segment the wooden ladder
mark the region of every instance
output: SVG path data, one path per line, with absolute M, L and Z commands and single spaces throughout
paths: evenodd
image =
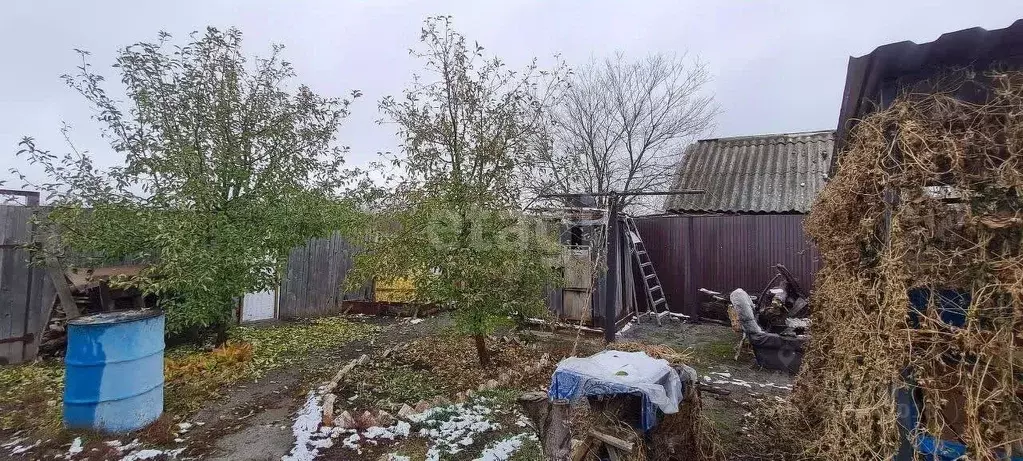
M 662 318 L 670 314 L 662 285 L 653 265 L 648 252 L 640 236 L 635 223 L 631 216 L 625 216 L 625 222 L 634 260 L 638 265 L 646 293 L 648 304 L 648 310 L 641 314 L 637 311 L 637 322 L 641 321 L 643 317 L 650 316 L 654 317 L 658 326 L 662 326 Z

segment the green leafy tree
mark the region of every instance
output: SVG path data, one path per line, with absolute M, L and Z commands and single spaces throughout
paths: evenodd
M 114 152 L 124 156 L 124 164 L 106 170 L 95 167 L 91 154 L 75 150 L 59 156 L 38 148 L 30 137 L 23 140 L 21 154 L 44 169 L 49 179 L 38 187 L 49 191 L 49 223 L 57 228 L 63 245 L 77 255 L 97 255 L 107 258 L 138 258 L 152 263 L 136 281 L 145 292 L 159 295 L 167 312 L 171 334 L 228 323 L 236 298 L 246 292 L 274 287 L 289 248 L 336 229 L 349 227 L 358 217 L 352 206 L 338 196 L 341 187 L 355 175 L 342 167 L 346 149 L 336 144 L 336 130 L 348 113 L 350 99 L 318 97 L 306 86 L 293 86 L 294 70 L 280 55 L 282 47 L 274 46 L 269 56 L 248 62 L 242 53 L 242 34 L 234 28 L 226 31 L 209 28 L 203 34 L 195 33 L 184 46 L 172 46 L 169 35 L 161 33 L 155 43 L 139 43 L 120 50 L 114 66 L 120 73 L 125 98 L 110 96 L 103 76 L 93 71 L 84 51 L 78 72 L 63 78 L 90 103 Z
M 474 339 L 481 365 L 490 364 L 485 337 L 515 315 L 535 315 L 544 311 L 545 294 L 555 277 L 551 258 L 558 250 L 536 222 L 520 215 L 521 175 L 532 156 L 536 136 L 541 134 L 543 108 L 557 91 L 565 72 L 539 70 L 535 61 L 523 71 L 511 71 L 497 58 L 486 58 L 480 45 L 468 46 L 465 38 L 452 29 L 450 17 L 427 18 L 421 36 L 421 46 L 410 53 L 424 62 L 425 74 L 416 76 L 402 99 L 386 98 L 379 104 L 386 118 L 397 126 L 403 153 L 392 161 L 400 173 L 394 193 L 384 201 L 380 227 L 367 253 L 358 259 L 357 272 L 379 278 L 412 277 L 418 300 L 452 307 L 458 330 Z

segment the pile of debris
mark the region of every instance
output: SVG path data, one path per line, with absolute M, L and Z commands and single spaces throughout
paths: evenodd
M 66 327 L 67 321 L 78 316 L 111 311 L 150 308 L 155 307 L 156 299 L 152 296 L 146 296 L 137 288 L 126 282 L 140 274 L 144 267 L 140 265 L 124 265 L 120 266 L 108 266 L 85 269 L 74 268 L 63 272 L 63 280 L 60 280 L 60 270 L 56 271 L 54 283 L 57 294 L 48 324 L 40 344 L 40 355 L 44 357 L 62 357 L 66 348 Z M 63 302 L 64 296 L 70 299 Z
M 705 289 L 699 290 L 723 305 L 727 305 L 727 314 L 731 327 L 743 336 L 736 347 L 735 360 L 739 358 L 743 346 L 748 342 L 752 348 L 758 365 L 770 369 L 786 371 L 793 374 L 797 373 L 801 365 L 806 344 L 809 340 L 810 314 L 810 295 L 782 264 L 773 265 L 776 274 L 757 297 L 753 297 L 740 288 L 735 290 L 726 298 L 720 293 Z

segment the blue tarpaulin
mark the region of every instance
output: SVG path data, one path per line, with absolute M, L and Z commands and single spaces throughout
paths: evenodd
M 629 394 L 639 395 L 642 399 L 641 418 L 641 426 L 644 431 L 651 430 L 657 423 L 657 410 L 667 414 L 676 413 L 683 395 L 682 383 L 677 372 L 665 360 L 652 358 L 642 352 L 627 352 L 607 350 L 586 358 L 573 357 L 561 361 L 553 375 L 548 394 L 550 399 L 574 400 L 584 397 L 604 395 Z

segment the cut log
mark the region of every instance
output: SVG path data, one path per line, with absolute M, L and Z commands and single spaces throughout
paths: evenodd
M 334 423 L 334 408 L 337 397 L 335 394 L 329 394 L 324 397 L 322 406 L 323 410 L 322 415 L 322 424 L 325 426 L 332 426 Z
M 591 430 L 588 434 L 606 444 L 619 449 L 623 451 L 631 453 L 634 445 L 632 442 L 626 441 L 608 434 L 593 430 Z
M 571 457 L 571 428 L 569 424 L 570 403 L 566 400 L 557 400 L 552 402 L 544 392 L 528 392 L 519 396 L 518 401 L 537 433 L 542 445 L 545 459 L 557 461 L 568 461 Z

